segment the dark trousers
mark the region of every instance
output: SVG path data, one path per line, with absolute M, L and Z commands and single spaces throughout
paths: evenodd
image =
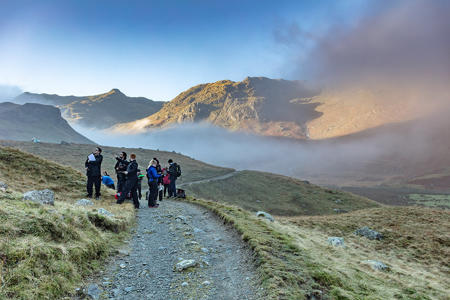
M 95 196 L 98 197 L 102 194 L 100 194 L 101 182 L 101 176 L 88 176 L 87 179 L 87 193 L 88 197 L 92 197 L 93 191 L 93 187 L 95 184 Z
M 170 178 L 169 193 L 169 197 L 176 197 L 176 178 Z
M 153 182 L 149 182 L 149 196 L 148 203 L 149 207 L 155 206 L 158 195 L 158 183 L 155 181 L 151 181 Z
M 105 185 L 109 188 L 115 190 L 115 185 L 113 184 L 109 184 L 111 185 Z
M 123 203 L 125 199 L 127 194 L 131 192 L 131 194 L 135 208 L 139 208 L 139 202 L 138 198 L 137 189 L 138 184 L 137 180 L 127 180 L 123 191 L 120 196 L 117 202 L 119 204 Z
M 138 180 L 137 191 L 138 191 L 138 195 L 139 201 L 142 197 L 142 180 Z
M 169 189 L 169 184 L 164 184 L 164 197 L 166 197 L 166 193 Z
M 119 193 L 123 192 L 124 189 L 126 184 L 126 176 L 122 174 L 118 174 L 117 179 L 117 192 Z

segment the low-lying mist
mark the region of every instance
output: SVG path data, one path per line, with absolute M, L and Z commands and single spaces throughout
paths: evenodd
M 432 132 L 428 130 L 423 121 L 412 124 L 401 124 L 368 132 L 357 136 L 351 136 L 321 141 L 303 141 L 256 136 L 241 132 L 232 132 L 203 123 L 176 126 L 168 129 L 133 135 L 112 134 L 104 131 L 98 131 L 74 126 L 76 130 L 100 144 L 119 147 L 155 149 L 178 152 L 196 159 L 216 165 L 238 169 L 247 169 L 271 172 L 299 178 L 322 184 L 335 185 L 351 184 L 369 177 L 380 178 L 405 175 L 419 163 L 428 161 L 434 154 L 435 145 L 433 141 L 442 126 Z

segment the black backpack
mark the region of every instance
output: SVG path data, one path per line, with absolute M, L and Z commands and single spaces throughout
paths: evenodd
M 176 177 L 180 177 L 182 173 L 181 174 L 181 169 L 180 165 L 175 163 Z

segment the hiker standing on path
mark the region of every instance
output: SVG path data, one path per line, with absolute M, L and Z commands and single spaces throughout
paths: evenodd
M 101 154 L 102 150 L 100 147 L 96 147 L 93 153 L 88 156 L 85 162 L 85 166 L 87 178 L 87 198 L 92 198 L 93 189 L 93 185 L 95 185 L 95 195 L 97 201 L 100 196 L 101 180 L 102 182 L 101 173 L 101 166 L 103 158 Z
M 134 205 L 136 209 L 139 209 L 139 202 L 137 193 L 138 183 L 138 174 L 137 176 L 138 165 L 136 161 L 136 156 L 133 152 L 130 156 L 130 161 L 124 174 L 127 175 L 127 179 L 125 185 L 125 187 L 119 198 L 117 202 L 118 204 L 122 204 L 124 201 L 127 194 L 131 192 L 132 197 Z
M 169 170 L 168 170 L 170 182 L 169 187 L 169 198 L 172 197 L 176 197 L 177 192 L 176 189 L 176 181 L 177 177 L 181 176 L 181 171 L 180 166 L 176 163 L 174 163 L 172 159 L 169 159 L 168 162 L 170 166 L 169 165 Z
M 158 181 L 161 176 L 157 171 L 157 160 L 153 159 L 149 162 L 148 170 L 147 168 L 147 173 L 149 189 L 149 193 L 148 206 L 151 208 L 160 206 L 155 202 L 157 201 L 158 193 Z
M 142 181 L 145 176 L 146 175 L 142 174 L 140 169 L 138 169 L 138 174 L 137 172 L 138 178 L 138 188 L 137 186 L 138 192 L 138 199 L 141 200 L 142 196 Z
M 165 169 L 162 169 L 162 173 L 164 189 L 164 199 L 166 196 L 166 192 L 168 192 L 170 183 L 170 176 L 167 171 L 167 168 L 163 168 Z
M 126 180 L 126 174 L 123 173 L 127 170 L 127 167 L 129 163 L 126 159 L 127 159 L 127 155 L 126 152 L 122 152 L 119 154 L 120 155 L 115 157 L 117 161 L 115 165 L 115 169 L 117 176 L 117 191 L 118 193 L 122 193 L 125 186 Z
M 156 159 L 157 164 L 156 169 L 158 175 L 159 173 L 160 177 L 158 179 L 158 186 L 157 184 L 158 191 L 159 201 L 162 201 L 163 193 L 163 184 L 162 180 L 163 180 L 162 172 L 162 168 L 160 164 L 158 159 L 157 158 L 153 158 L 155 161 Z

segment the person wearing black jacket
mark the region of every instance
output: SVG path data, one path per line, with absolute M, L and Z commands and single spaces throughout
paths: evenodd
M 125 152 L 121 152 L 119 156 L 115 156 L 117 161 L 115 165 L 115 169 L 117 176 L 117 191 L 118 193 L 122 193 L 124 189 L 126 181 L 126 176 L 124 173 L 127 169 L 127 167 L 129 163 L 126 159 L 127 159 L 127 155 Z
M 134 153 L 130 155 L 130 161 L 124 174 L 127 175 L 127 179 L 125 185 L 125 187 L 119 198 L 117 201 L 118 205 L 119 204 L 123 203 L 127 194 L 131 192 L 132 197 L 135 208 L 138 209 L 140 205 L 139 203 L 137 191 L 138 185 L 138 165 L 136 161 L 136 156 Z
M 157 158 L 153 158 L 153 160 L 155 160 L 157 164 L 156 167 L 157 174 L 161 175 L 162 176 L 158 177 L 157 188 L 158 186 L 158 193 L 159 201 L 162 201 L 163 195 L 163 189 L 161 189 L 161 186 L 163 186 L 162 178 L 163 180 L 162 172 L 162 168 L 160 164 L 158 159 Z
M 175 197 L 177 196 L 176 185 L 176 180 L 178 176 L 177 171 L 177 164 L 172 161 L 174 160 L 170 159 L 168 161 L 169 165 L 169 167 L 168 171 L 170 180 L 169 191 L 169 198 L 171 197 Z
M 93 153 L 86 158 L 85 164 L 87 179 L 87 197 L 91 199 L 93 192 L 93 185 L 95 185 L 95 195 L 97 201 L 101 195 L 100 192 L 102 178 L 101 175 L 101 166 L 103 158 L 101 154 L 102 150 L 100 147 L 97 147 Z

